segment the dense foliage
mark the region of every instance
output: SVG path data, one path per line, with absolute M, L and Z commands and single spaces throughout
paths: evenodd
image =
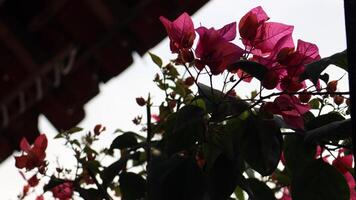
M 158 114 L 150 114 L 154 104 L 149 96 L 145 98 L 140 97 L 136 99 L 137 105 L 146 107 L 146 118 L 137 117 L 132 121 L 143 129 L 141 133 L 118 131 L 110 147 L 97 150 L 92 145 L 98 140 L 105 127 L 99 124 L 80 139 L 75 136 L 84 131 L 80 128 L 75 128 L 59 133 L 56 138 L 65 140 L 67 146 L 73 150 L 77 163 L 73 169 L 56 168 L 56 172 L 50 173 L 47 166 L 56 164 L 46 162 L 47 137 L 40 134 L 32 147 L 24 138 L 20 145 L 23 154 L 16 156 L 16 167 L 20 169 L 28 183 L 19 198 L 24 198 L 33 191 L 43 189 L 43 193 L 51 191 L 54 197 L 62 200 L 80 196 L 85 199 L 112 199 L 112 195 L 127 200 L 143 199 L 160 200 L 173 199 L 182 200 L 197 200 L 250 199 L 343 200 L 356 199 L 353 163 L 353 157 L 351 153 L 351 121 L 349 117 L 350 102 L 348 91 L 338 91 L 338 80 L 329 80 L 329 75 L 322 72 L 331 64 L 347 70 L 346 51 L 321 59 L 316 45 L 299 39 L 295 45 L 292 36 L 293 26 L 269 21 L 269 17 L 261 7 L 256 7 L 243 16 L 238 24 L 234 22 L 217 29 L 202 26 L 195 28 L 190 16 L 184 13 L 173 21 L 160 17 L 170 40 L 170 50 L 177 57 L 165 65 L 159 56 L 149 53 L 152 59 L 161 71 L 153 80 L 165 95 L 165 100 L 158 105 L 159 109 Z M 248 97 L 240 97 L 235 89 L 242 82 L 250 82 L 253 78 L 258 80 L 260 84 L 259 91 L 252 91 Z M 223 88 L 219 89 L 213 87 L 214 77 L 223 77 Z M 99 161 L 104 156 L 112 156 L 113 162 L 109 165 L 105 165 Z M 238 30 L 244 48 L 239 47 L 234 42 Z M 206 76 L 210 84 L 205 85 L 199 81 Z M 49 182 L 38 184 L 45 177 L 50 177 Z M 41 194 L 36 199 L 44 199 Z

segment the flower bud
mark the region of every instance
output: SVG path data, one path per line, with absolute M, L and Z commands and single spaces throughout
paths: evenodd
M 264 76 L 264 77 L 261 83 L 263 84 L 261 85 L 267 89 L 273 89 L 277 86 L 279 79 L 278 74 L 274 71 L 268 71 Z
M 306 90 L 302 90 L 304 91 L 298 95 L 299 99 L 302 103 L 308 103 L 311 97 L 311 95 L 309 92 L 308 94 Z
M 344 97 L 339 95 L 335 95 L 334 98 L 334 103 L 339 106 L 340 105 L 344 102 Z
M 100 136 L 100 133 L 106 130 L 106 127 L 101 125 L 102 124 L 97 124 L 94 128 L 94 134 L 98 136 L 99 134 Z
M 195 80 L 194 79 L 194 78 L 190 76 L 191 77 L 187 77 L 184 81 L 184 84 L 188 86 L 188 87 L 193 85 Z
M 140 106 L 145 106 L 146 104 L 146 103 L 145 99 L 141 97 L 137 97 L 136 99 L 136 103 Z
M 170 101 L 168 103 L 169 108 L 172 109 L 176 106 L 176 101 L 174 100 Z
M 336 91 L 337 89 L 338 80 L 332 80 L 334 81 L 330 81 L 327 85 L 327 89 L 326 87 L 327 92 L 328 92 L 332 93 Z M 330 95 L 333 96 L 335 95 Z
M 350 107 L 351 105 L 351 101 L 348 97 L 348 99 L 346 99 L 346 105 Z

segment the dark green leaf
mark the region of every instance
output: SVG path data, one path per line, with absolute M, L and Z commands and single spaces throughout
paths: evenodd
M 100 171 L 99 167 L 101 167 L 101 165 L 99 161 L 95 160 L 90 160 L 92 161 L 88 161 L 84 163 L 84 168 L 86 168 L 95 174 L 99 173 Z
M 199 91 L 198 91 L 200 95 L 204 100 L 208 107 L 210 105 L 208 104 L 217 103 L 224 95 L 225 94 L 220 91 L 221 90 L 211 89 L 211 87 L 201 83 L 198 83 L 198 87 Z
M 206 167 L 209 171 L 212 168 L 217 158 L 221 155 L 223 151 L 219 147 L 215 145 L 210 142 L 208 142 L 203 144 L 203 150 L 204 158 L 206 161 Z
M 166 131 L 164 140 L 165 140 L 167 152 L 170 155 L 177 152 L 190 149 L 197 141 L 201 139 L 203 135 L 205 130 L 204 119 L 204 112 L 201 108 L 191 105 L 183 107 L 176 113 L 171 115 L 168 119 L 166 124 L 165 131 Z
M 162 66 L 162 62 L 161 58 L 154 54 L 150 52 L 148 52 L 152 60 L 157 66 L 161 68 Z
M 286 164 L 287 169 L 294 175 L 297 170 L 301 169 L 307 164 L 315 159 L 316 151 L 316 146 L 308 143 L 305 143 L 302 137 L 298 135 L 287 135 L 289 136 L 285 136 L 284 147 L 284 153 Z
M 337 171 L 334 167 L 326 163 L 322 159 L 318 159 L 311 162 L 307 165 L 295 175 L 292 181 L 292 196 L 293 200 L 349 200 L 350 196 L 350 193 L 348 185 L 345 179 L 341 173 Z
M 110 147 L 110 149 L 124 149 L 133 147 L 137 145 L 138 144 L 136 136 L 136 134 L 132 132 L 126 132 L 122 134 L 115 138 Z
M 318 80 L 320 77 L 322 72 L 330 65 L 334 65 L 343 69 L 346 70 L 348 69 L 347 58 L 347 51 L 345 50 L 343 51 L 335 54 L 329 57 L 324 58 L 315 62 L 311 63 L 307 65 L 304 72 L 301 76 L 301 80 L 309 79 L 313 80 L 311 81 L 316 85 Z
M 227 98 L 223 100 L 216 106 L 214 111 L 212 112 L 211 121 L 221 121 L 225 119 L 226 117 L 231 116 L 238 116 L 244 112 L 249 109 L 249 104 L 245 101 L 236 99 L 236 98 L 231 97 L 227 97 Z
M 123 200 L 135 200 L 146 197 L 146 180 L 141 177 L 143 176 L 130 172 L 122 172 L 119 177 L 119 182 Z
M 161 157 L 157 158 L 153 158 L 150 167 L 150 184 L 151 188 L 148 199 L 157 200 L 202 200 L 204 193 L 204 179 L 203 174 L 201 170 L 196 163 L 195 159 L 191 157 L 183 157 L 178 155 L 174 155 L 168 159 L 164 159 Z
M 139 152 L 136 152 L 136 153 L 121 157 L 121 158 L 113 163 L 109 166 L 105 168 L 104 169 L 100 174 L 101 178 L 103 181 L 103 187 L 106 188 L 119 173 L 119 172 L 125 168 L 128 160 L 134 157 L 136 157 Z
M 249 105 L 246 101 L 240 100 L 237 98 L 228 96 L 224 96 L 226 95 L 220 91 L 215 89 L 211 90 L 212 89 L 208 86 L 200 83 L 198 83 L 199 87 L 199 92 L 201 96 L 205 103 L 207 109 L 206 110 L 210 113 L 212 113 L 211 121 L 220 121 L 224 120 L 227 116 L 231 116 L 232 115 L 237 116 L 249 109 Z
M 256 179 L 252 178 L 246 180 L 253 193 L 254 197 L 253 200 L 274 200 L 276 199 L 272 190 L 264 183 Z
M 65 182 L 64 180 L 56 178 L 57 177 L 51 176 L 51 178 L 49 182 L 43 187 L 43 189 L 45 192 L 51 190 L 52 188 Z
M 319 77 L 326 85 L 329 81 L 329 75 L 326 73 L 325 73 Z
M 240 144 L 241 150 L 244 158 L 249 165 L 263 176 L 270 175 L 276 168 L 280 159 L 282 147 L 283 142 L 280 130 L 273 119 L 263 119 L 254 115 L 250 115 L 246 120 L 245 124 L 246 126 L 246 131 L 244 131 L 242 137 L 241 135 Z
M 263 65 L 259 63 L 251 61 L 243 60 L 241 60 L 233 64 L 229 67 L 229 69 L 234 70 L 241 69 L 247 73 L 261 81 L 264 79 L 264 75 L 267 73 L 268 69 Z
M 84 189 L 80 187 L 78 187 L 74 190 L 77 191 L 80 195 L 81 197 L 85 199 L 96 200 L 102 200 L 103 198 L 102 194 L 96 189 L 92 188 L 88 189 Z
M 82 131 L 84 129 L 79 127 L 78 127 L 74 127 L 66 131 L 65 132 L 65 133 L 70 134 L 71 134 Z
M 237 185 L 238 185 L 245 190 L 244 176 L 243 178 L 242 173 L 240 170 L 239 164 L 237 160 L 232 160 L 226 157 L 225 155 L 221 154 L 216 160 L 213 167 L 208 171 L 208 175 L 207 179 L 209 187 L 208 192 L 211 199 L 228 199 L 234 191 Z
M 285 169 L 282 171 L 281 171 L 277 169 L 273 174 L 275 181 L 276 179 L 278 183 L 282 185 L 290 185 L 291 183 L 291 178 L 288 173 L 286 169 Z
M 344 120 L 345 119 L 340 113 L 336 112 L 332 112 L 322 115 L 319 116 L 311 120 L 305 124 L 305 128 L 308 130 L 310 130 L 321 127 L 322 126 L 326 125 L 332 122 Z
M 340 140 L 345 139 L 352 136 L 352 124 L 351 119 L 348 119 L 340 121 L 335 121 L 315 129 L 306 132 L 305 141 L 312 142 L 320 142 L 323 140 Z

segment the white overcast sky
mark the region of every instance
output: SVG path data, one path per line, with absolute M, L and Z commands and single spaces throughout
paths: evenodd
M 293 36 L 295 42 L 299 39 L 317 44 L 319 48 L 321 57 L 328 56 L 332 54 L 346 49 L 344 17 L 343 10 L 343 0 L 266 0 L 262 1 L 252 0 L 212 0 L 201 9 L 193 16 L 193 20 L 196 27 L 200 24 L 209 27 L 213 26 L 217 28 L 234 21 L 238 22 L 243 15 L 251 9 L 259 5 L 261 5 L 269 16 L 271 21 L 279 22 L 295 26 Z M 144 114 L 144 109 L 136 105 L 135 101 L 135 97 L 142 96 L 146 97 L 151 90 L 154 101 L 159 102 L 160 96 L 152 82 L 154 75 L 159 70 L 152 63 L 146 54 L 143 58 L 135 55 L 133 65 L 122 73 L 105 84 L 100 85 L 100 94 L 91 100 L 85 107 L 86 113 L 86 118 L 78 125 L 87 129 L 93 128 L 96 124 L 100 123 L 106 126 L 108 130 L 103 137 L 105 141 L 110 141 L 113 136 L 112 132 L 117 128 L 125 130 L 138 130 L 131 121 L 134 117 L 140 114 Z M 0 189 L 1 199 L 16 199 L 16 195 L 21 190 L 24 183 L 17 170 L 14 166 L 14 158 L 10 157 L 0 165 Z M 62 155 L 65 151 L 57 142 L 50 139 L 47 154 L 53 162 L 57 155 L 61 164 L 65 164 L 69 162 L 71 153 L 67 151 L 66 157 Z M 162 57 L 165 62 L 174 57 L 170 53 L 169 47 L 167 38 L 150 51 Z M 39 121 L 40 130 L 48 135 L 49 138 L 53 137 L 57 132 L 42 115 Z M 337 79 L 341 77 L 344 72 L 336 70 L 328 70 L 332 72 L 331 79 Z M 236 93 L 243 92 L 248 87 L 237 88 Z

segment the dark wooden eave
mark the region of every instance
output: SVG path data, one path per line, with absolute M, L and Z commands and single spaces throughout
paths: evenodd
M 83 105 L 99 93 L 98 84 L 107 81 L 118 74 L 132 64 L 132 52 L 137 52 L 142 55 L 165 37 L 165 32 L 157 17 L 163 15 L 173 19 L 185 11 L 192 14 L 209 0 L 104 0 L 77 0 L 73 1 L 65 0 L 9 0 L 0 2 L 0 161 L 4 159 L 18 147 L 19 140 L 25 135 L 31 142 L 38 133 L 37 122 L 39 114 L 43 113 L 57 129 L 67 129 L 79 123 L 85 116 Z

